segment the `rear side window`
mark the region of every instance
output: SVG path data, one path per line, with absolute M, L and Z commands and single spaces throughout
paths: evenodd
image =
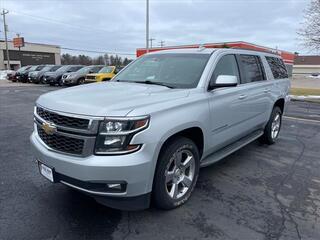
M 274 77 L 274 79 L 279 79 L 288 78 L 288 75 L 287 70 L 283 62 L 280 58 L 272 57 L 266 57 L 266 59 L 270 67 Z
M 265 80 L 265 76 L 263 68 L 261 62 L 260 57 L 253 55 L 239 55 L 239 59 L 241 75 L 241 83 L 248 83 Z
M 239 73 L 237 64 L 236 59 L 234 55 L 226 55 L 222 57 L 221 58 L 217 64 L 210 80 L 210 82 L 215 83 L 216 80 L 219 75 L 229 75 L 236 76 L 238 80 L 239 78 Z

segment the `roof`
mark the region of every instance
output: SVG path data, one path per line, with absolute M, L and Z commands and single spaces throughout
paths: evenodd
M 275 54 L 261 51 L 256 50 L 252 50 L 233 48 L 188 48 L 186 49 L 171 49 L 159 51 L 156 51 L 148 53 L 148 55 L 161 54 L 174 54 L 178 53 L 187 54 L 211 54 L 214 52 L 222 52 L 220 51 L 226 52 L 230 52 L 236 54 L 261 54 L 269 56 L 277 57 L 281 57 L 280 56 Z
M 320 56 L 316 55 L 302 55 L 300 56 L 296 56 L 294 60 L 294 65 L 320 65 Z
M 159 51 L 150 52 L 149 54 L 158 54 L 175 53 L 192 53 L 205 54 L 209 54 L 213 53 L 216 49 L 200 48 L 191 48 L 189 49 L 170 49 Z

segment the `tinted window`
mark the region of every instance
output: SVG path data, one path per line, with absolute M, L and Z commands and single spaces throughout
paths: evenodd
M 63 66 L 55 65 L 57 66 L 53 66 L 50 71 L 51 72 L 53 72 L 57 70 Z
M 214 83 L 219 75 L 229 75 L 236 76 L 239 80 L 239 73 L 237 64 L 236 59 L 234 55 L 226 55 L 222 57 L 217 64 L 210 80 L 211 83 Z
M 70 67 L 69 71 L 72 72 L 78 71 L 80 69 L 84 67 L 82 66 L 72 66 L 74 67 Z
M 93 73 L 97 73 L 103 68 L 100 66 L 96 66 L 98 67 L 93 67 L 90 71 Z
M 156 54 L 146 55 L 138 59 L 127 67 L 120 73 L 117 76 L 114 80 L 116 81 L 139 82 L 144 81 L 161 83 L 176 88 L 192 88 L 196 87 L 209 58 L 210 58 L 210 54 L 203 54 L 171 53 L 169 54 Z
M 287 70 L 283 62 L 280 58 L 272 57 L 266 57 L 266 59 L 270 67 L 274 77 L 276 79 L 288 78 L 288 75 Z
M 239 55 L 239 59 L 241 68 L 241 83 L 248 83 L 252 82 L 265 80 L 264 73 L 262 68 L 260 59 L 258 56 L 250 55 Z

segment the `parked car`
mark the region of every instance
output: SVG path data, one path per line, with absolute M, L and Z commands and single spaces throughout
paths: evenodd
M 120 67 L 112 66 L 105 66 L 97 73 L 93 73 L 87 74 L 85 78 L 85 82 L 96 82 L 107 81 L 113 78 L 121 69 Z
M 35 71 L 39 71 L 43 69 L 46 66 L 44 65 L 37 65 L 33 66 L 29 67 L 31 68 L 26 69 L 23 71 L 19 72 L 19 75 L 17 71 L 16 78 L 17 80 L 24 83 L 28 82 L 28 76 L 29 72 Z
M 11 80 L 12 81 L 15 79 L 16 71 L 12 70 L 7 70 L 7 80 Z
M 12 79 L 15 75 L 15 71 L 13 70 L 1 70 L 0 73 L 0 80 L 6 80 L 4 79 L 8 80 L 12 80 Z
M 44 68 L 38 71 L 33 71 L 29 72 L 28 77 L 29 82 L 36 83 L 36 84 L 39 83 L 43 82 L 43 77 L 46 72 L 54 72 L 59 69 L 62 65 L 46 65 Z
M 65 65 L 53 72 L 46 72 L 43 77 L 43 82 L 51 85 L 52 86 L 57 84 L 61 85 L 62 84 L 61 79 L 63 75 L 63 74 L 76 71 L 84 67 L 81 65 Z
M 63 74 L 62 79 L 62 84 L 65 85 L 77 85 L 82 84 L 85 82 L 85 78 L 87 74 L 92 73 L 96 73 L 104 67 L 100 65 L 90 65 L 92 66 L 87 66 L 82 68 L 77 71 L 73 72 L 70 72 Z
M 220 49 L 193 49 L 160 51 L 144 55 L 129 65 L 110 81 L 99 84 L 89 84 L 74 88 L 60 90 L 44 94 L 37 99 L 35 110 L 35 129 L 31 136 L 31 141 L 41 174 L 52 182 L 59 182 L 93 196 L 97 201 L 110 207 L 131 210 L 149 207 L 151 196 L 155 206 L 165 209 L 172 209 L 185 203 L 193 191 L 199 175 L 199 168 L 212 164 L 258 138 L 266 144 L 276 143 L 281 127 L 281 121 L 290 86 L 286 68 L 282 60 L 278 55 L 255 51 L 222 48 Z
M 20 75 L 25 74 L 23 73 L 27 71 L 33 66 L 27 65 L 29 66 L 24 66 L 20 68 L 16 71 L 15 78 L 11 81 L 15 82 L 20 80 Z

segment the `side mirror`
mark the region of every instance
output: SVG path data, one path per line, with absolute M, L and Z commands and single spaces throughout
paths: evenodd
M 232 87 L 237 86 L 238 82 L 237 76 L 229 75 L 219 75 L 216 79 L 216 81 L 214 82 L 210 82 L 209 86 L 209 90 L 216 89 L 214 88 L 228 87 Z

